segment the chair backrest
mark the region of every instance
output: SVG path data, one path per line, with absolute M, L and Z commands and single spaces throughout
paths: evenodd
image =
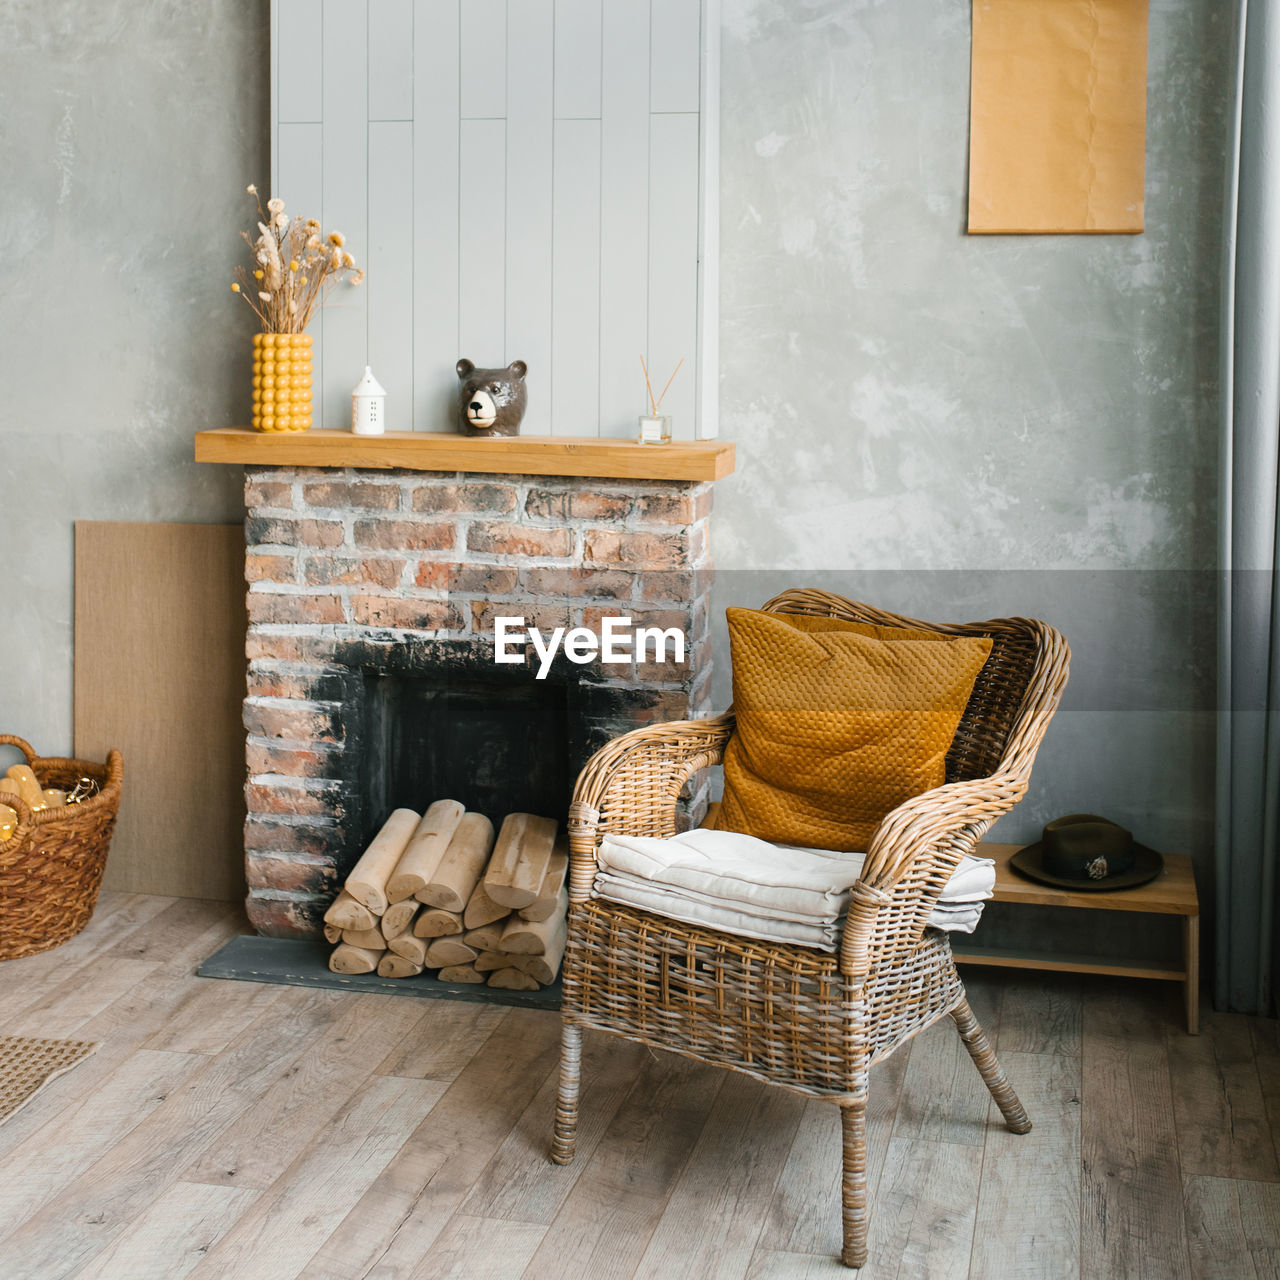
M 1036 669 L 1047 628 L 1042 623 L 1020 618 L 1000 619 L 968 624 L 940 624 L 893 614 L 818 588 L 799 588 L 786 590 L 763 605 L 765 611 L 833 617 L 885 627 L 932 631 L 949 635 L 980 636 L 992 639 L 992 652 L 979 674 L 945 761 L 946 782 L 966 781 L 990 775 L 999 767 L 1025 704 L 1028 689 Z

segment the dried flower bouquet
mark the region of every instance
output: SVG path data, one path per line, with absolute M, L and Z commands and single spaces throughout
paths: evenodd
M 261 321 L 263 332 L 277 334 L 303 334 L 316 309 L 323 305 L 333 287 L 344 279 L 354 286 L 362 283 L 363 274 L 346 248 L 343 235 L 335 230 L 324 236 L 318 220 L 286 215 L 283 199 L 271 197 L 264 211 L 255 185 L 248 185 L 247 192 L 255 198 L 259 217 L 257 238 L 242 232 L 257 264 L 251 270 L 238 266 L 232 290 L 244 297 Z

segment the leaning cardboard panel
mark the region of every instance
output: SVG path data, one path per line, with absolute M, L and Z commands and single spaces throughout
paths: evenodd
M 1148 0 L 973 0 L 969 233 L 1134 233 L 1143 231 Z
M 241 718 L 245 689 L 244 526 L 161 523 L 76 522 L 75 529 L 75 753 L 104 760 L 107 747 L 119 747 L 125 762 L 125 789 L 104 880 L 106 889 L 236 901 L 244 897 L 245 733 Z

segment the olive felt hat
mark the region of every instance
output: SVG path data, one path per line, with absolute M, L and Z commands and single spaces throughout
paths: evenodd
M 1160 853 L 1135 842 L 1129 831 L 1106 819 L 1091 814 L 1073 814 L 1049 822 L 1043 829 L 1041 840 L 1020 850 L 1010 858 L 1010 865 L 1028 878 L 1051 885 L 1079 891 L 1100 891 L 1134 887 L 1154 879 L 1164 867 Z

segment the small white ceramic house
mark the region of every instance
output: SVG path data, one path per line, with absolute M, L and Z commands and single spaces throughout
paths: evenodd
M 356 434 L 382 434 L 385 429 L 385 406 L 386 392 L 373 376 L 370 367 L 366 366 L 362 379 L 353 390 L 351 430 Z

